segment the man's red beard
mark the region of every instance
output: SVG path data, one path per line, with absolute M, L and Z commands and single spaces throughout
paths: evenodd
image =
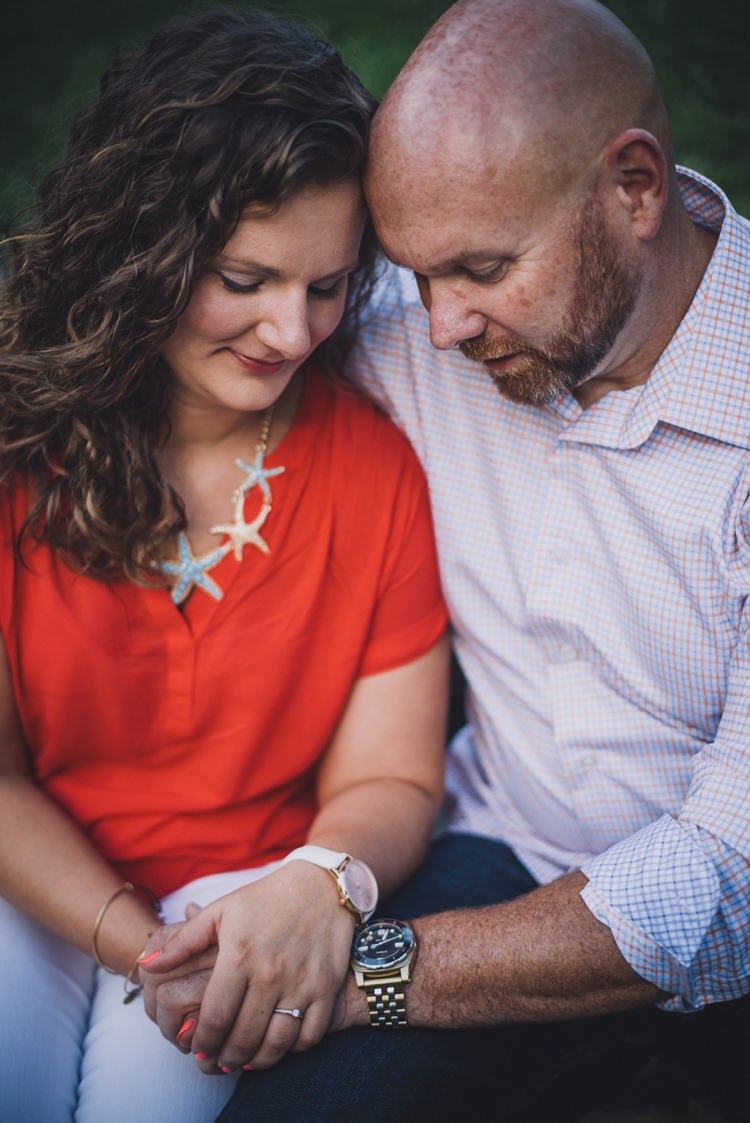
M 591 199 L 582 210 L 578 238 L 579 259 L 573 300 L 561 327 L 540 347 L 531 347 L 516 338 L 494 340 L 487 332 L 459 344 L 460 351 L 470 359 L 481 362 L 516 355 L 523 356 L 512 370 L 500 373 L 488 372 L 503 396 L 517 403 L 540 406 L 559 399 L 586 379 L 610 351 L 633 311 L 641 286 L 641 277 L 622 260 L 618 247 L 595 203 Z

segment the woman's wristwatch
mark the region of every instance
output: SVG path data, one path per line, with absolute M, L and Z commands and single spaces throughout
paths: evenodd
M 282 865 L 298 860 L 306 861 L 325 869 L 333 876 L 339 891 L 340 903 L 356 915 L 360 923 L 369 919 L 377 905 L 379 891 L 375 876 L 369 866 L 361 860 L 353 858 L 348 854 L 313 845 L 305 845 L 289 853 L 283 860 Z
M 409 980 L 417 950 L 416 936 L 410 926 L 405 922 L 382 918 L 372 922 L 360 924 L 355 931 L 350 960 L 357 986 L 365 992 L 370 1014 L 370 1023 L 373 1027 L 396 1028 L 407 1026 L 404 989 Z

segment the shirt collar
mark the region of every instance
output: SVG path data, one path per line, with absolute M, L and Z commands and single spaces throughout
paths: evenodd
M 565 426 L 559 435 L 562 440 L 633 450 L 646 441 L 659 421 L 750 450 L 750 309 L 748 299 L 750 276 L 750 224 L 738 215 L 723 192 L 709 180 L 687 169 L 677 168 L 680 191 L 691 218 L 695 223 L 720 233 L 716 247 L 694 299 L 646 384 L 627 391 L 613 391 L 583 412 L 572 397 L 552 407 Z

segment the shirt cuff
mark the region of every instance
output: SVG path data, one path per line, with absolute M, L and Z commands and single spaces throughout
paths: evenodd
M 590 881 L 580 894 L 593 915 L 610 929 L 621 953 L 638 975 L 674 996 L 663 1004 L 664 1009 L 689 1012 L 704 1006 L 706 999 L 701 993 L 697 956 L 717 912 L 720 901 L 720 883 L 718 874 L 711 861 L 674 819 L 665 816 L 619 843 L 585 864 L 582 871 Z

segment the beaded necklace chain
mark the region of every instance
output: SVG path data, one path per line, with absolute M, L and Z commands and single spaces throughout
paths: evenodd
M 271 469 L 263 468 L 273 413 L 273 403 L 264 413 L 259 438 L 255 448 L 255 461 L 251 465 L 240 459 L 235 460 L 236 465 L 247 473 L 247 477 L 232 493 L 234 519 L 232 523 L 218 525 L 211 528 L 211 533 L 228 535 L 228 540 L 216 549 L 199 557 L 195 556 L 186 533 L 181 531 L 178 540 L 179 560 L 174 562 L 161 562 L 160 567 L 163 572 L 175 575 L 176 581 L 171 591 L 172 602 L 179 605 L 186 599 L 195 587 L 200 587 L 217 601 L 223 599 L 223 590 L 208 574 L 232 549 L 238 562 L 242 561 L 245 545 L 252 545 L 267 555 L 270 551 L 269 546 L 259 533 L 272 508 L 272 495 L 268 480 L 285 472 L 284 466 Z M 260 512 L 252 522 L 246 523 L 244 515 L 245 498 L 257 484 L 263 496 Z

